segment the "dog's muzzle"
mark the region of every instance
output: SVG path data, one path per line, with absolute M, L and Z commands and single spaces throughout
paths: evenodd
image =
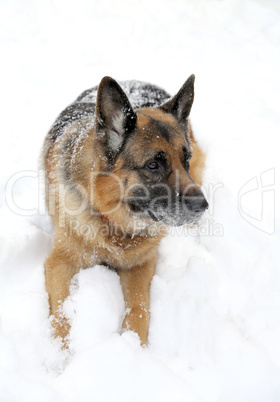
M 200 196 L 192 196 L 188 197 L 183 200 L 171 204 L 170 206 L 166 206 L 161 203 L 161 205 L 155 205 L 155 208 L 148 210 L 150 217 L 155 221 L 160 221 L 164 222 L 167 226 L 180 226 L 186 224 L 190 224 L 200 219 L 204 213 L 208 208 L 208 203 L 205 197 L 202 195 Z
M 154 194 L 151 192 L 148 194 L 142 190 L 138 189 L 130 200 L 130 207 L 133 212 L 148 214 L 154 222 L 161 221 L 170 226 L 179 226 L 192 223 L 199 220 L 208 207 L 208 203 L 204 195 L 198 187 L 193 187 L 191 193 L 181 194 L 175 192 L 172 195 L 169 189 L 165 191 L 163 190 Z

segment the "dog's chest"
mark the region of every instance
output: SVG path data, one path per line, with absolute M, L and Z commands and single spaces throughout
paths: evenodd
M 111 238 L 110 240 L 101 239 L 87 246 L 84 255 L 87 260 L 87 265 L 96 265 L 94 264 L 106 265 L 113 268 L 129 269 L 138 265 L 138 266 L 142 264 L 150 257 L 150 253 L 154 251 L 154 247 L 149 240 L 140 236 L 136 236 L 132 239 Z

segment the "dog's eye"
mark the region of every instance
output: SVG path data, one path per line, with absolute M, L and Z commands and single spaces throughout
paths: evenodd
M 147 168 L 151 170 L 155 170 L 159 169 L 159 163 L 155 161 L 152 161 L 147 164 Z

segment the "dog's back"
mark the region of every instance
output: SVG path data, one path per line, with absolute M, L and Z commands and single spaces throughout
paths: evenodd
M 86 90 L 71 104 L 59 115 L 46 138 L 45 143 L 44 154 L 46 153 L 51 143 L 57 140 L 63 133 L 66 126 L 78 120 L 84 120 L 84 119 L 93 123 L 95 114 L 98 86 L 93 87 L 93 88 Z M 170 98 L 170 95 L 162 89 L 154 85 L 134 80 L 124 81 L 120 82 L 121 87 L 127 95 L 131 103 L 132 107 L 136 110 L 145 107 L 158 107 Z M 87 130 L 91 128 L 90 123 L 87 128 Z

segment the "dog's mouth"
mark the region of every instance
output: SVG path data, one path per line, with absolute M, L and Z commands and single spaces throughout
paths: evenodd
M 159 220 L 149 209 L 148 212 L 151 218 L 154 222 L 158 222 Z
M 154 222 L 158 222 L 160 221 L 169 226 L 181 226 L 185 224 L 191 224 L 199 221 L 203 214 L 204 213 L 194 214 L 174 214 L 176 215 L 172 214 L 159 213 L 157 217 L 151 210 L 147 210 L 150 217 Z

